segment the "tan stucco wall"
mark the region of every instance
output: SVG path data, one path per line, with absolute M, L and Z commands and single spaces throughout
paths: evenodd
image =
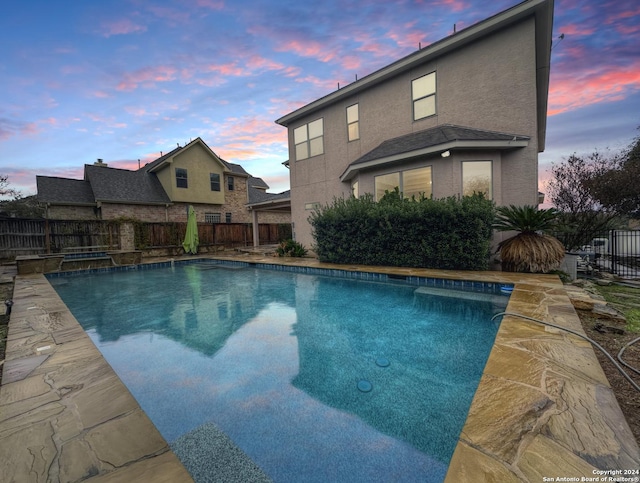
M 223 204 L 225 200 L 226 184 L 226 179 L 224 175 L 224 165 L 218 160 L 205 148 L 199 144 L 195 144 L 173 157 L 173 161 L 165 167 L 157 171 L 157 176 L 171 200 L 175 202 L 207 203 L 212 204 Z M 182 168 L 187 170 L 187 188 L 177 188 L 175 168 Z M 217 192 L 211 190 L 210 179 L 210 173 L 216 173 L 220 175 L 221 185 L 221 190 Z
M 313 242 L 307 219 L 311 212 L 304 205 L 311 202 L 330 203 L 334 197 L 350 196 L 350 183 L 342 183 L 339 178 L 349 164 L 387 139 L 445 124 L 452 124 L 529 136 L 529 146 L 512 151 L 464 153 L 455 152 L 448 158 L 434 156 L 411 163 L 411 167 L 432 166 L 434 197 L 443 197 L 459 193 L 461 182 L 460 164 L 462 160 L 491 160 L 493 164 L 494 199 L 500 204 L 537 204 L 537 151 L 535 41 L 534 20 L 529 19 L 464 48 L 392 78 L 357 95 L 346 98 L 329 107 L 298 120 L 289 126 L 289 140 L 292 217 L 296 239 L 309 247 Z M 434 70 L 437 74 L 437 115 L 417 121 L 412 120 L 411 81 Z M 324 118 L 324 154 L 296 162 L 292 129 L 319 118 Z M 347 142 L 346 107 L 359 103 L 360 140 Z M 360 174 L 359 193 L 373 192 L 373 174 L 397 171 L 405 166 Z

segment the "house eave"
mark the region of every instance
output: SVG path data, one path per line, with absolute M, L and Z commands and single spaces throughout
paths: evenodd
M 498 141 L 472 141 L 456 140 L 416 150 L 396 154 L 348 166 L 339 179 L 343 182 L 347 182 L 357 175 L 360 171 L 379 167 L 424 156 L 430 156 L 452 150 L 507 150 L 527 147 L 530 141 L 522 140 Z
M 291 198 L 284 198 L 276 200 L 271 200 L 260 202 L 254 203 L 250 203 L 246 205 L 248 209 L 252 210 L 261 209 L 274 209 L 281 208 L 290 207 L 291 202 Z

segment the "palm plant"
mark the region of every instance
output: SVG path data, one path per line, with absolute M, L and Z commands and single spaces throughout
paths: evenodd
M 558 215 L 558 211 L 552 208 L 541 210 L 534 206 L 528 205 L 520 207 L 512 205 L 497 208 L 497 215 L 492 227 L 499 231 L 515 231 L 519 233 L 501 242 L 498 246 L 501 257 L 503 271 L 520 272 L 546 273 L 558 268 L 565 255 L 565 249 L 562 243 L 554 237 L 540 232 L 552 228 Z

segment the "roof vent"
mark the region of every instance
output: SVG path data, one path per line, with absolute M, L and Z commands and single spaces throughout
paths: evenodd
M 96 162 L 93 164 L 96 166 L 108 167 L 107 163 L 104 163 L 102 158 L 98 158 Z

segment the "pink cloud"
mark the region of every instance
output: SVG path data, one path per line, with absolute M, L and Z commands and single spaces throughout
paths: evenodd
M 596 67 L 582 73 L 576 72 L 571 72 L 557 79 L 553 79 L 550 87 L 548 115 L 553 115 L 572 110 L 589 105 L 606 102 L 623 100 L 630 90 L 640 90 L 640 61 L 633 65 L 623 66 Z
M 118 35 L 124 35 L 134 33 L 139 33 L 144 32 L 148 29 L 144 26 L 135 23 L 129 19 L 122 19 L 113 22 L 105 23 L 101 24 L 102 35 L 107 38 L 111 36 Z
M 562 33 L 569 36 L 586 36 L 591 35 L 595 32 L 595 28 L 588 28 L 583 25 L 570 24 L 562 26 L 557 29 Z
M 281 52 L 292 52 L 300 56 L 313 58 L 321 62 L 328 62 L 335 58 L 336 54 L 335 51 L 327 51 L 325 45 L 315 41 L 309 40 L 299 40 L 295 39 L 284 42 L 275 49 Z
M 170 66 L 157 66 L 155 67 L 149 67 L 141 69 L 132 73 L 125 74 L 124 79 L 117 85 L 116 89 L 120 91 L 131 91 L 137 88 L 141 85 L 144 87 L 153 87 L 156 83 L 163 82 L 169 82 L 175 80 L 177 71 L 176 67 Z

